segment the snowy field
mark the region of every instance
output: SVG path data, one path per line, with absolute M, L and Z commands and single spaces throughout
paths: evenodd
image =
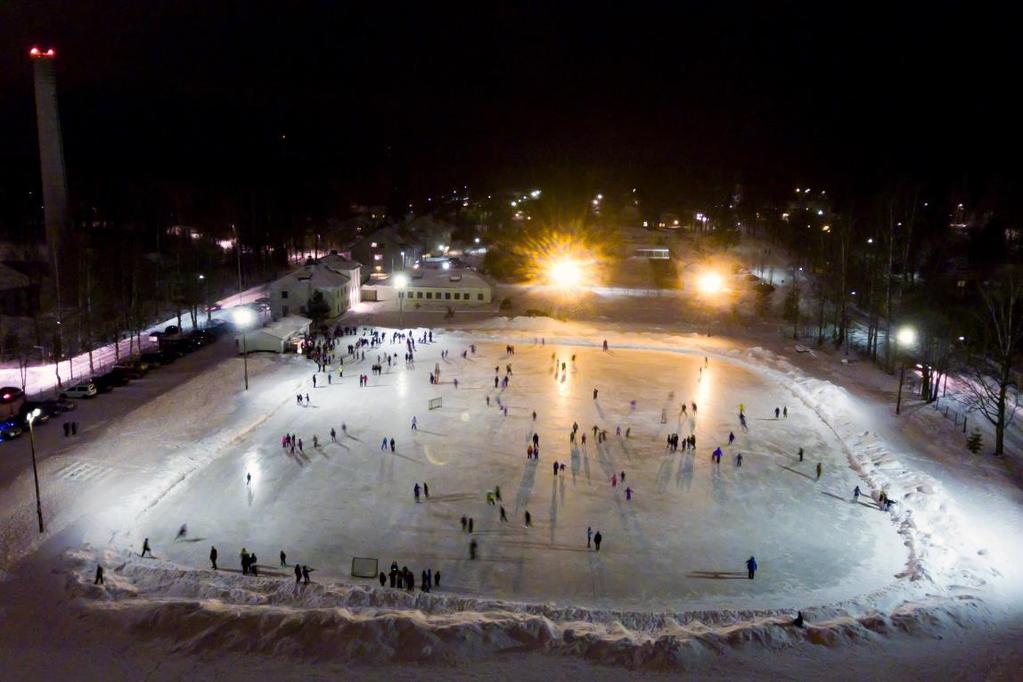
M 855 643 L 900 648 L 909 661 L 914 639 L 960 641 L 963 633 L 982 632 L 1018 612 L 1023 580 L 1018 542 L 1020 491 L 995 477 L 974 483 L 939 453 L 923 458 L 908 445 L 889 446 L 882 414 L 831 382 L 810 377 L 778 354 L 720 339 L 652 333 L 617 333 L 584 325 L 517 319 L 435 334 L 436 343 L 419 346 L 414 368 L 405 368 L 401 344 L 366 350 L 366 361 L 344 360 L 344 377 L 311 381 L 315 366 L 300 357 L 251 357 L 252 391 L 238 394 L 240 360 L 223 361 L 42 462 L 47 521 L 55 543 L 72 547 L 59 571 L 67 597 L 88 616 L 74 628 L 103 633 L 122 630 L 169 644 L 178 655 L 210 657 L 215 651 L 290 656 L 305 660 L 453 663 L 488 660 L 497 653 L 544 651 L 627 668 L 711 670 L 763 648 L 782 658 L 805 643 L 829 651 Z M 37 547 L 29 485 L 23 476 L 2 502 L 0 567 L 7 569 Z M 428 595 L 390 590 L 348 575 L 352 556 L 377 557 L 384 572 L 393 560 L 413 571 L 440 570 L 442 586 Z M 240 575 L 238 555 L 242 546 L 260 556 L 261 578 Z M 696 451 L 668 452 L 665 436 L 696 433 Z M 472 562 L 460 516 L 473 517 L 480 558 Z M 314 585 L 295 587 L 290 564 L 312 565 Z M 369 367 L 383 352 L 398 353 L 397 363 L 374 377 Z M 280 446 L 286 431 L 304 439 L 304 453 L 291 454 Z M 499 485 L 508 522 L 484 498 Z M 586 547 L 586 526 L 604 535 L 600 553 Z M 526 449 L 535 431 L 542 447 L 539 462 L 527 460 Z M 91 585 L 97 559 L 107 567 L 107 585 Z M 746 579 L 744 561 L 754 554 L 760 566 L 755 581 Z M 417 504 L 411 492 L 416 482 L 429 484 L 430 497 Z M 873 501 L 883 489 L 897 504 L 883 513 Z M 208 571 L 209 546 L 219 547 L 221 572 Z M 142 538 L 148 537 L 158 559 L 138 559 Z M 587 436 L 586 445 L 568 440 L 573 420 Z M 808 617 L 806 629 L 786 625 L 798 608 Z M 502 379 L 512 364 L 508 388 L 494 390 L 495 365 Z M 750 431 L 739 428 L 738 405 L 744 404 Z M 697 416 L 679 414 L 682 402 L 698 404 Z M 604 445 L 593 439 L 593 425 L 608 430 Z M 430 386 L 427 375 L 439 366 L 442 383 Z M 396 452 L 379 449 L 384 437 L 396 440 Z M 627 481 L 612 488 L 610 477 L 624 470 Z M 553 476 L 553 461 L 565 462 L 565 475 Z M 308 407 L 294 404 L 298 392 L 311 396 Z M 287 551 L 289 567 L 277 567 L 280 549 Z M 568 371 L 553 373 L 552 352 Z M 718 445 L 725 451 L 719 465 L 710 456 Z M 180 524 L 188 523 L 188 537 L 175 540 Z M 828 656 L 809 656 L 822 672 Z M 789 416 L 775 419 L 774 407 L 787 407 Z M 427 409 L 432 397 L 442 397 L 443 407 Z M 358 374 L 370 374 L 368 387 L 359 387 Z M 613 348 L 599 349 L 606 333 Z M 478 353 L 460 356 L 474 342 Z

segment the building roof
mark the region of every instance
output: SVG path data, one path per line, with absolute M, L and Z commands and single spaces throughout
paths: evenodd
M 348 285 L 352 279 L 347 275 L 327 267 L 318 265 L 308 265 L 287 275 L 276 282 L 278 284 L 285 284 L 289 282 L 300 282 L 305 283 L 314 288 L 338 288 Z
M 343 274 L 362 267 L 360 263 L 348 259 L 335 253 L 332 253 L 320 258 L 317 263 L 329 269 Z
M 264 327 L 253 329 L 245 333 L 249 336 L 262 333 L 277 338 L 284 340 L 289 338 L 298 333 L 302 333 L 308 330 L 311 323 L 310 319 L 302 316 L 290 315 L 281 318 L 274 322 Z
M 474 270 L 468 269 L 455 269 L 445 270 L 441 268 L 421 268 L 409 272 L 409 288 L 490 288 L 490 283 Z

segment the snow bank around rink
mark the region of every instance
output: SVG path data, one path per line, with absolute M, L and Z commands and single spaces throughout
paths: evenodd
M 290 579 L 244 577 L 236 573 L 183 569 L 172 564 L 107 550 L 102 556 L 88 547 L 66 553 L 67 587 L 72 600 L 102 627 L 125 627 L 138 635 L 173 642 L 176 651 L 199 653 L 222 650 L 350 661 L 414 661 L 447 663 L 477 659 L 503 652 L 539 651 L 636 669 L 669 670 L 694 669 L 727 651 L 754 648 L 773 651 L 805 642 L 827 647 L 882 641 L 898 634 L 941 638 L 950 628 L 975 626 L 991 620 L 991 611 L 980 598 L 987 578 L 997 573 L 986 563 L 984 548 L 972 547 L 942 486 L 931 477 L 907 469 L 883 442 L 855 419 L 854 405 L 845 390 L 826 381 L 809 378 L 782 357 L 761 348 L 740 349 L 725 341 L 696 335 L 619 332 L 545 319 L 492 320 L 472 328 L 446 332 L 455 338 L 531 343 L 534 336 L 544 336 L 548 342 L 599 346 L 605 337 L 616 348 L 636 348 L 700 354 L 742 363 L 783 383 L 830 426 L 844 444 L 848 460 L 875 498 L 883 489 L 897 504 L 890 514 L 909 551 L 905 569 L 885 588 L 842 603 L 803 607 L 806 628 L 791 626 L 792 610 L 713 610 L 670 612 L 634 612 L 519 603 L 434 593 L 426 594 L 339 583 L 296 586 Z M 105 586 L 91 585 L 97 559 L 108 567 Z
M 870 609 L 854 616 L 837 606 L 805 609 L 806 627 L 791 626 L 792 612 L 754 611 L 629 612 L 535 605 L 335 583 L 298 585 L 286 578 L 250 578 L 234 572 L 183 569 L 172 564 L 115 551 L 98 552 L 86 547 L 66 553 L 66 585 L 73 604 L 86 608 L 90 625 L 109 633 L 109 627 L 125 629 L 138 636 L 173 643 L 174 653 L 201 654 L 230 652 L 356 662 L 406 662 L 453 663 L 481 659 L 501 652 L 542 652 L 635 669 L 674 670 L 695 668 L 730 650 L 750 648 L 777 650 L 805 642 L 827 647 L 882 640 L 887 636 L 900 633 L 937 637 L 949 622 L 971 617 L 961 605 L 934 598 L 904 604 L 888 613 Z M 107 566 L 104 586 L 93 585 L 93 573 L 97 560 Z

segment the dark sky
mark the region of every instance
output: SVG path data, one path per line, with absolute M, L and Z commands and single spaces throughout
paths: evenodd
M 34 44 L 57 48 L 60 104 L 73 195 L 100 193 L 105 185 L 157 181 L 236 189 L 285 177 L 322 193 L 372 198 L 396 183 L 416 193 L 462 181 L 478 186 L 526 185 L 569 176 L 596 183 L 707 184 L 788 187 L 795 184 L 864 185 L 906 175 L 952 180 L 1013 173 L 1020 150 L 1016 95 L 1021 71 L 1012 18 L 970 3 L 600 3 L 572 5 L 489 3 L 461 6 L 445 3 L 241 2 L 36 0 L 0 3 L 0 182 L 9 192 L 38 182 L 29 49 Z

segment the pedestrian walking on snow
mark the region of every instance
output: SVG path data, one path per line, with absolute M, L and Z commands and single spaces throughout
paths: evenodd
M 417 430 L 417 419 L 414 415 L 411 422 L 411 429 L 413 430 Z
M 474 532 L 474 520 L 471 516 L 468 521 L 468 533 L 471 534 Z
M 286 554 L 284 550 L 282 549 L 279 554 L 280 564 L 281 567 L 286 567 Z
M 593 539 L 595 551 L 600 551 L 600 545 L 602 541 L 602 535 L 599 530 L 598 530 L 594 536 Z
M 211 546 L 209 558 L 211 562 L 212 570 L 218 570 L 217 565 L 218 552 L 215 546 Z
M 104 570 L 102 565 L 97 564 L 94 582 L 94 585 L 99 585 L 104 584 Z
M 819 480 L 821 476 L 822 472 L 822 465 L 819 461 L 816 466 L 816 479 Z
M 463 532 L 466 532 L 467 526 L 468 521 L 466 516 L 464 514 L 460 519 Z
M 395 451 L 395 441 L 392 437 L 390 440 L 390 450 L 393 454 Z
M 296 564 L 294 568 L 294 572 L 296 577 L 296 584 L 300 583 L 302 579 L 302 568 L 300 564 Z
M 748 579 L 753 580 L 758 566 L 755 557 L 751 556 L 746 562 L 746 565 L 748 573 Z
M 469 548 L 470 560 L 475 560 L 477 557 L 477 551 L 478 545 L 476 540 L 472 539 L 469 544 Z
M 302 570 L 302 576 L 304 584 L 309 584 L 310 580 L 309 575 L 311 572 L 315 570 L 306 565 L 303 565 Z
M 861 493 L 859 486 L 857 485 L 854 489 L 853 493 L 854 497 L 854 502 L 858 502 L 858 498 L 860 497 Z
M 627 487 L 626 490 L 626 495 L 627 501 L 631 501 L 632 494 L 632 490 L 631 487 Z
M 145 557 L 147 551 L 152 559 L 153 557 L 149 543 L 149 539 L 144 537 L 144 541 L 142 551 L 139 557 Z
M 734 432 L 730 432 L 729 435 L 728 442 L 730 446 L 733 442 L 734 442 L 735 438 Z
M 798 451 L 798 453 L 799 461 L 802 462 L 804 458 L 804 450 L 801 446 Z
M 779 419 L 780 414 L 780 410 L 777 406 L 774 410 L 775 415 L 775 419 Z
M 415 483 L 413 491 L 414 493 L 414 498 L 416 503 L 419 503 L 420 499 L 420 487 L 419 483 Z
M 387 581 L 387 577 L 385 573 L 381 571 L 378 577 L 381 587 L 386 587 Z
M 500 521 L 503 522 L 507 522 L 507 518 L 505 510 L 503 506 L 504 505 L 500 506 Z
M 527 509 L 524 514 L 524 519 L 526 528 L 527 527 L 531 527 L 531 515 L 530 513 Z
M 587 541 L 587 548 L 591 548 L 591 542 L 593 534 L 592 532 L 592 528 L 588 526 L 587 529 L 586 533 Z

